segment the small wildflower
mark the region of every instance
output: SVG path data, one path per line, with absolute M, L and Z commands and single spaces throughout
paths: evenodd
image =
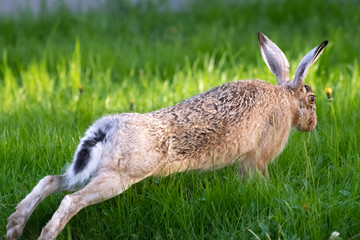
M 78 89 L 80 93 L 81 96 L 83 92 L 83 87 L 81 83 L 78 87 Z
M 329 102 L 331 102 L 333 100 L 332 95 L 332 89 L 328 87 L 326 87 L 325 90 L 325 92 L 327 96 Z
M 131 111 L 133 111 L 135 108 L 135 101 L 132 97 L 129 102 L 129 106 Z
M 306 212 L 308 209 L 307 205 L 305 204 L 303 204 L 302 207 Z
M 332 232 L 330 237 L 329 240 L 339 240 L 343 238 L 339 237 L 340 233 L 336 231 Z

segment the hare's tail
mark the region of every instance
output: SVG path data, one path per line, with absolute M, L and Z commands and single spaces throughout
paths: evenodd
M 81 185 L 87 182 L 95 173 L 99 166 L 104 150 L 105 145 L 112 129 L 111 124 L 104 119 L 100 119 L 100 120 L 96 122 L 86 131 L 85 135 L 82 139 L 75 152 L 73 160 L 70 166 L 69 166 L 65 175 L 66 180 L 66 184 L 71 188 Z

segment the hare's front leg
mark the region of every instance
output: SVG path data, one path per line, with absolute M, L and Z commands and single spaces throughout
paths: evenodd
M 91 182 L 82 189 L 72 194 L 66 195 L 62 201 L 59 208 L 54 214 L 52 218 L 43 229 L 39 238 L 40 239 L 55 239 L 71 218 L 83 208 L 90 205 L 98 203 L 111 198 L 123 192 L 133 184 L 141 180 L 142 179 L 133 179 L 126 176 L 122 176 L 117 172 L 109 172 L 109 170 L 102 172 L 101 173 L 93 179 L 92 178 Z
M 253 151 L 244 155 L 242 159 L 239 164 L 238 169 L 239 175 L 244 179 L 245 179 L 252 176 L 252 175 L 256 170 L 262 173 L 264 172 L 266 177 L 266 178 L 270 178 L 267 165 L 267 161 L 264 161 L 264 158 L 259 152 Z

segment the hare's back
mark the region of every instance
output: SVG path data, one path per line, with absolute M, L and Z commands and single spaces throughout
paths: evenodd
M 168 139 L 167 143 L 169 156 L 177 160 L 188 159 L 210 159 L 216 155 L 224 159 L 236 157 L 241 148 L 245 150 L 252 145 L 246 143 L 249 134 L 255 134 L 256 126 L 251 120 L 258 105 L 266 101 L 266 94 L 271 91 L 274 86 L 259 80 L 247 80 L 227 83 L 184 101 L 176 105 L 150 113 L 154 117 L 165 123 L 168 127 L 167 135 Z
M 173 125 L 179 125 L 182 127 L 187 127 L 192 128 L 197 126 L 210 127 L 212 126 L 218 128 L 225 127 L 225 125 L 233 124 L 242 121 L 246 114 L 252 111 L 258 103 L 264 104 L 263 103 L 271 101 L 272 96 L 272 92 L 277 91 L 277 87 L 268 83 L 258 80 L 245 80 L 241 81 L 229 82 L 188 99 L 176 105 L 161 109 L 150 114 L 156 117 L 156 118 L 169 122 Z

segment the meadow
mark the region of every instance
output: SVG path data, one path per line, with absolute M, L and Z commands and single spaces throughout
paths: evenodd
M 318 126 L 314 132 L 304 133 L 294 130 L 284 151 L 269 167 L 270 180 L 257 175 L 243 182 L 237 175 L 237 168 L 233 165 L 217 171 L 177 173 L 164 178 L 152 177 L 134 185 L 124 193 L 110 200 L 82 209 L 65 227 L 57 239 L 328 239 L 333 231 L 337 231 L 343 239 L 360 239 L 360 105 L 359 101 L 360 77 L 360 4 L 356 1 L 293 1 L 243 1 L 224 4 L 219 1 L 196 1 L 191 8 L 178 12 L 158 11 L 155 6 L 137 7 L 122 2 L 114 3 L 108 10 L 76 14 L 61 9 L 54 13 L 44 13 L 34 17 L 28 13 L 14 19 L 0 18 L 0 239 L 5 238 L 7 218 L 14 211 L 16 206 L 44 176 L 64 172 L 84 132 L 93 121 L 106 114 L 128 112 L 147 112 L 172 105 L 220 84 L 240 79 L 263 79 L 276 85 L 276 79 L 263 62 L 258 47 L 257 32 L 262 32 L 271 38 L 287 55 L 292 77 L 299 61 L 311 49 L 326 39 L 330 42 L 320 58 L 310 70 L 305 80 L 316 92 Z M 36 209 L 26 226 L 21 239 L 36 239 L 66 194 L 62 192 L 51 195 Z M 333 89 L 333 102 L 327 101 L 325 86 Z

